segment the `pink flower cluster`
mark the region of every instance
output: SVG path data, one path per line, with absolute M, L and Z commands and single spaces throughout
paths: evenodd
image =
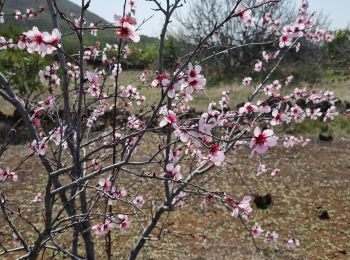
M 130 226 L 131 225 L 131 221 L 128 215 L 120 214 L 119 215 L 118 213 L 117 218 L 112 218 L 106 219 L 106 221 L 104 223 L 95 225 L 91 228 L 94 230 L 95 230 L 95 234 L 99 236 L 103 236 L 105 235 L 113 229 L 111 228 L 117 227 L 115 226 L 119 225 L 120 233 L 123 234 L 125 233 Z
M 18 179 L 18 177 L 15 172 L 11 171 L 9 168 L 5 169 L 1 169 L 0 167 L 0 182 L 5 182 L 7 178 L 8 180 L 9 178 L 12 182 L 16 182 Z
M 251 140 L 250 144 L 250 148 L 253 148 L 252 153 L 262 154 L 266 152 L 269 148 L 276 146 L 277 142 L 277 138 L 274 134 L 273 130 L 267 129 L 263 131 L 258 127 L 256 127 L 254 131 L 254 136 Z
M 246 220 L 248 219 L 252 211 L 252 209 L 250 205 L 251 199 L 251 197 L 250 196 L 246 196 L 240 201 L 235 200 L 230 197 L 226 197 L 224 202 L 229 206 L 231 206 L 233 209 L 232 213 L 232 217 L 237 218 L 241 217 L 242 218 Z
M 45 70 L 40 70 L 39 73 L 40 80 L 41 82 L 45 82 L 45 80 L 49 80 L 50 85 L 51 84 L 58 85 L 56 86 L 60 85 L 60 78 L 57 74 L 58 68 L 59 70 L 59 65 L 56 63 L 51 64 L 53 65 L 47 66 L 46 66 Z
M 3 36 L 0 36 L 0 50 L 4 50 L 8 48 L 13 48 L 15 45 L 12 39 L 10 39 L 6 40 Z
M 135 33 L 135 29 L 134 27 L 136 24 L 136 20 L 130 16 L 126 16 L 119 18 L 117 17 L 116 19 L 118 28 L 116 29 L 116 33 L 117 37 L 123 40 L 131 40 L 136 43 L 137 43 L 140 41 L 140 37 L 139 35 Z
M 13 16 L 16 20 L 20 21 L 24 21 L 27 17 L 27 19 L 31 19 L 45 12 L 45 8 L 42 4 L 37 11 L 33 8 L 27 8 L 24 14 L 22 11 L 17 9 L 12 12 L 13 13 L 8 13 L 0 12 L 0 24 L 5 22 L 5 18 L 4 20 L 5 15 Z
M 313 18 L 314 14 L 309 15 L 307 11 L 309 6 L 308 0 L 303 0 L 302 5 L 299 10 L 299 14 L 293 24 L 285 26 L 279 39 L 279 47 L 282 48 L 291 46 L 294 38 L 299 38 L 305 36 L 305 38 L 313 42 L 318 42 L 321 40 L 325 40 L 326 42 L 330 42 L 334 40 L 334 35 L 321 29 L 317 28 L 312 33 L 311 30 L 314 26 Z
M 45 137 L 43 139 L 39 141 L 35 140 L 33 140 L 31 144 L 31 148 L 32 152 L 36 155 L 44 156 L 46 153 L 48 149 L 48 139 L 49 138 Z
M 27 32 L 22 34 L 18 42 L 18 48 L 20 49 L 24 49 L 26 48 L 29 53 L 33 53 L 35 52 L 39 54 L 44 57 L 47 54 L 51 54 L 59 47 L 59 43 L 61 38 L 61 34 L 58 29 L 53 29 L 52 33 L 50 34 L 46 32 L 41 33 L 37 27 L 33 27 L 33 29 Z
M 128 106 L 126 107 L 130 108 L 132 106 L 132 102 L 129 102 L 134 100 L 138 106 L 142 104 L 146 99 L 145 96 L 141 95 L 140 94 L 137 90 L 137 88 L 130 85 L 126 86 L 121 86 L 120 89 L 120 96 L 123 98 L 127 98 L 128 100 Z

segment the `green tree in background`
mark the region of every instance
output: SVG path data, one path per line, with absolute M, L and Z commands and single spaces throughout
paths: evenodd
M 40 81 L 38 74 L 40 70 L 50 63 L 50 58 L 43 58 L 38 55 L 32 55 L 24 50 L 22 51 L 10 49 L 0 51 L 0 70 L 5 72 L 6 76 L 14 87 L 18 94 L 23 97 L 28 98 L 39 91 L 44 89 L 44 87 Z M 20 34 L 20 29 L 17 27 L 11 26 L 1 33 L 3 37 L 8 38 L 17 39 Z
M 339 30 L 336 32 L 334 41 L 328 44 L 327 47 L 328 53 L 330 60 L 331 66 L 334 71 L 340 73 L 348 73 L 350 68 L 350 30 L 348 29 L 342 29 L 344 30 Z

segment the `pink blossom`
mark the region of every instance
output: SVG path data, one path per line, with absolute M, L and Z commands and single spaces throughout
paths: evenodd
M 176 122 L 177 124 L 177 119 L 176 115 L 172 110 L 168 110 L 168 111 L 164 113 L 164 117 L 162 121 L 161 121 L 159 125 L 161 126 L 159 127 L 163 127 L 167 125 L 167 124 L 171 124 L 174 128 L 177 128 Z
M 119 220 L 120 220 L 120 222 L 119 226 L 121 234 L 124 234 L 130 226 L 131 225 L 131 221 L 127 215 L 121 214 L 119 214 L 117 215 Z
M 189 81 L 194 80 L 198 78 L 199 78 L 203 77 L 200 75 L 201 70 L 201 66 L 199 65 L 195 65 L 194 68 L 191 62 L 188 65 L 188 69 L 187 73 L 188 79 Z
M 90 23 L 89 27 L 91 28 L 90 33 L 92 36 L 97 36 L 97 29 L 92 29 L 95 27 L 94 23 Z
M 323 95 L 325 99 L 325 100 L 329 101 L 333 101 L 334 99 L 334 92 L 332 91 L 328 91 L 328 90 L 324 92 Z
M 264 15 L 263 21 L 263 25 L 266 25 L 267 26 L 271 24 L 272 23 L 271 14 L 272 13 L 268 13 Z
M 257 172 L 257 176 L 259 176 L 265 173 L 266 171 L 267 173 L 266 165 L 261 163 L 260 162 Z
M 246 18 L 251 16 L 252 11 L 245 6 L 243 5 L 242 5 L 238 7 L 239 16 L 242 23 Z
M 224 98 L 223 96 L 219 102 L 219 106 L 220 105 L 222 109 L 230 107 L 229 106 L 229 101 L 228 97 L 224 96 Z
M 211 132 L 213 128 L 217 125 L 217 119 L 216 121 L 215 117 L 210 117 L 209 113 L 203 113 L 198 123 L 198 129 L 200 133 L 191 133 L 192 138 L 193 137 L 197 137 L 197 138 L 202 140 L 202 142 L 207 143 L 211 142 L 212 140 L 212 134 Z M 218 111 L 215 110 L 217 113 Z M 213 116 L 213 115 L 214 114 L 210 115 Z M 215 113 L 214 111 L 212 112 Z
M 93 226 L 92 229 L 95 230 L 95 234 L 99 236 L 103 236 L 107 234 L 114 226 L 114 223 L 112 221 L 107 219 L 104 224 L 98 224 Z
M 174 199 L 173 201 L 173 205 L 176 205 L 180 207 L 181 208 L 183 207 L 185 203 L 185 199 L 186 195 L 185 192 L 181 191 Z
M 252 211 L 252 209 L 250 205 L 251 197 L 247 196 L 246 196 L 244 197 L 243 197 L 242 201 L 238 202 L 234 201 L 235 206 L 231 215 L 233 216 L 231 217 L 237 218 L 240 216 L 244 218 L 245 219 L 247 219 Z
M 324 40 L 327 42 L 331 42 L 335 39 L 335 35 L 331 33 L 326 32 L 324 35 Z
M 12 182 L 17 182 L 18 178 L 18 177 L 15 173 L 15 172 L 9 170 L 11 169 L 7 168 L 6 170 L 2 169 L 0 169 L 0 182 L 5 182 L 8 177 Z
M 278 81 L 280 80 L 274 80 L 272 84 L 273 84 L 274 89 L 279 90 L 282 86 L 280 82 Z
M 247 17 L 245 20 L 245 24 L 248 26 L 253 26 L 255 21 L 255 18 L 251 17 Z
M 102 169 L 102 165 L 100 160 L 98 159 L 91 159 L 93 160 L 89 160 L 88 167 L 93 169 L 91 170 L 93 171 L 100 171 Z
M 281 171 L 281 170 L 277 168 L 275 169 L 271 172 L 271 176 L 275 177 L 273 176 L 279 176 Z
M 105 191 L 109 191 L 111 188 L 111 183 L 108 177 L 107 179 L 102 178 L 100 179 L 99 179 L 98 183 L 101 188 L 102 186 L 102 190 Z
M 144 205 L 145 201 L 143 197 L 139 195 L 140 196 L 135 197 L 132 202 L 133 202 L 133 204 L 140 208 Z
M 295 76 L 291 75 L 289 76 L 288 76 L 285 82 L 286 85 L 289 85 L 292 81 L 294 78 L 294 77 Z
M 121 86 L 120 89 L 123 94 L 123 97 L 129 97 L 136 96 L 137 94 L 136 88 L 130 85 L 126 86 L 128 87 Z
M 180 165 L 173 166 L 175 165 L 173 163 L 169 163 L 166 165 L 165 174 L 168 176 L 175 179 L 177 181 L 182 180 L 181 169 Z
M 290 112 L 290 116 L 296 121 L 294 122 L 301 123 L 305 118 L 305 114 L 303 110 L 297 105 L 293 105 L 295 106 L 291 107 Z
M 273 130 L 267 129 L 262 132 L 261 131 L 259 127 L 256 127 L 254 131 L 254 136 L 251 140 L 250 144 L 250 148 L 254 148 L 252 152 L 257 152 L 255 153 L 261 154 L 265 153 L 268 149 L 276 145 L 277 143 L 277 139 L 274 135 L 274 134 Z
M 47 32 L 45 35 L 39 31 L 40 30 L 36 27 L 32 27 L 34 28 L 32 30 L 27 32 L 26 35 L 28 44 L 27 45 L 28 49 L 27 49 L 29 53 L 37 52 L 42 55 L 45 56 L 47 48 L 45 42 L 45 38 L 49 36 L 48 35 Z
M 123 17 L 118 20 L 118 24 L 120 27 L 116 29 L 116 36 L 124 40 L 129 40 L 129 39 L 136 43 L 138 43 L 140 40 L 140 36 L 137 34 L 135 32 L 134 26 L 136 22 L 130 17 Z
M 32 201 L 33 203 L 37 203 L 42 201 L 42 197 L 41 193 L 38 193 L 34 198 Z
M 337 111 L 335 106 L 331 106 L 326 112 L 325 116 L 323 120 L 326 121 L 328 119 L 333 120 L 334 118 L 335 117 L 339 115 L 339 113 Z
M 252 16 L 252 11 L 243 5 L 241 5 L 238 9 L 240 21 L 245 24 L 249 26 L 252 26 L 255 20 Z
M 256 112 L 257 112 L 260 110 L 256 107 L 258 106 L 253 105 L 249 102 L 245 103 L 245 105 L 239 109 L 239 113 L 242 114 L 248 114 Z
M 288 33 L 283 33 L 280 38 L 279 41 L 280 41 L 279 43 L 279 47 L 282 48 L 291 46 L 292 42 L 292 38 L 290 34 Z
M 178 149 L 174 148 L 176 149 L 172 149 L 170 152 L 169 157 L 169 161 L 173 162 L 175 165 L 179 160 L 181 155 L 182 149 L 180 148 Z
M 146 82 L 146 71 L 143 71 L 140 76 L 139 78 L 142 84 L 145 84 Z
M 262 51 L 262 55 L 263 59 L 267 62 L 269 62 L 269 61 L 272 57 L 273 56 L 265 51 Z
M 261 113 L 270 113 L 271 111 L 271 107 L 266 103 L 268 102 L 263 102 L 259 100 L 258 102 L 257 100 L 258 111 Z
M 258 223 L 257 224 L 256 222 L 252 228 L 251 233 L 254 238 L 256 238 L 260 237 L 260 236 L 263 231 L 261 227 Z
M 300 243 L 298 239 L 296 239 L 292 238 L 287 241 L 287 246 L 288 248 L 292 248 L 299 247 L 300 245 Z
M 51 34 L 51 38 L 49 35 L 48 41 L 49 40 L 48 42 L 51 46 L 51 52 L 56 49 L 56 46 L 59 46 L 59 43 L 61 39 L 62 35 L 60 31 L 56 28 L 54 28 Z
M 181 89 L 181 85 L 176 83 L 171 83 L 171 81 L 167 79 L 165 79 L 161 81 L 161 84 L 163 88 L 163 90 L 164 94 L 167 90 L 167 96 L 170 98 L 175 98 L 176 96 L 176 92 L 177 92 Z
M 129 45 L 126 45 L 123 50 L 123 54 L 124 58 L 128 58 L 126 57 L 130 56 L 131 52 L 131 49 L 127 46 Z
M 225 154 L 224 153 L 220 148 L 218 144 L 215 143 L 211 145 L 210 149 L 209 160 L 213 162 L 216 166 L 221 166 L 223 163 L 225 158 Z
M 86 73 L 86 77 L 87 79 L 91 84 L 88 90 L 88 91 L 92 96 L 96 97 L 100 95 L 100 86 L 98 82 L 98 75 L 93 72 L 87 71 Z
M 289 121 L 289 117 L 285 114 L 281 113 L 276 109 L 274 111 L 273 109 L 272 115 L 273 119 L 270 122 L 271 125 L 274 126 L 281 124 L 279 123 L 287 122 Z
M 15 18 L 16 19 L 20 21 L 23 21 L 25 16 L 23 15 L 22 15 L 21 11 L 16 9 L 15 11 L 14 9 L 13 15 Z
M 265 236 L 264 242 L 266 243 L 270 243 L 271 244 L 276 243 L 278 238 L 278 234 L 275 231 L 271 233 L 271 232 L 268 231 Z
M 115 76 L 116 78 L 117 73 L 120 74 L 121 74 L 122 70 L 123 72 L 122 67 L 122 66 L 119 62 L 118 64 L 114 64 L 114 66 L 112 72 L 112 77 L 110 78 L 114 79 Z
M 175 135 L 180 138 L 181 142 L 185 142 L 184 143 L 188 142 L 190 136 L 187 130 L 182 128 L 181 129 L 179 128 L 175 130 Z
M 164 72 L 161 74 L 157 74 L 157 77 L 152 81 L 151 85 L 152 87 L 156 87 L 160 84 L 159 83 L 166 79 L 168 79 L 169 75 L 169 73 L 168 72 Z
M 274 95 L 275 94 L 275 90 L 273 84 L 269 84 L 265 86 L 264 89 L 265 95 L 269 96 L 269 97 Z
M 322 97 L 321 97 L 320 93 L 314 92 L 308 97 L 308 100 L 314 103 L 315 104 L 321 103 L 320 102 Z
M 115 200 L 118 200 L 122 199 L 126 197 L 128 193 L 127 192 L 123 187 L 117 189 L 114 185 L 111 189 L 111 196 L 108 201 L 108 204 L 111 205 L 112 205 Z
M 31 148 L 34 154 L 44 156 L 46 153 L 48 149 L 47 139 L 46 137 L 41 140 L 42 141 L 33 140 L 31 144 Z
M 60 85 L 60 79 L 56 72 L 59 68 L 57 64 L 54 63 L 50 66 L 46 66 L 45 70 L 40 70 L 39 73 L 40 81 L 43 82 L 47 79 L 49 80 L 51 84 Z
M 41 56 L 45 56 L 46 54 L 50 54 L 55 50 L 58 45 L 61 38 L 61 34 L 58 29 L 55 28 L 52 32 L 52 35 L 47 32 L 40 32 L 38 28 L 37 27 L 33 27 L 33 29 L 23 34 L 20 38 L 18 45 L 19 48 L 24 49 L 26 46 L 29 53 L 38 52 Z
M 246 77 L 242 80 L 242 84 L 245 86 L 251 85 L 252 79 L 251 77 Z
M 262 67 L 262 62 L 258 60 L 256 64 L 254 65 L 254 69 L 256 72 L 260 72 L 261 71 L 263 66 Z
M 208 237 L 207 236 L 203 236 L 203 244 L 206 245 L 208 244 Z
M 113 195 L 113 197 L 115 197 L 117 199 L 123 198 L 127 196 L 127 191 L 123 188 L 119 188 L 117 191 L 115 187 L 113 187 L 111 191 L 112 191 Z
M 203 90 L 205 85 L 206 85 L 206 79 L 202 76 L 203 77 L 198 77 L 194 79 L 190 79 L 190 80 L 184 83 L 185 88 L 186 86 L 186 91 L 187 93 L 192 94 L 194 90 Z
M 318 117 L 322 116 L 322 112 L 319 111 L 322 109 L 318 108 L 315 109 L 311 108 L 307 108 L 306 111 L 306 115 L 309 117 L 311 118 L 309 119 L 316 120 L 318 119 Z
M 63 141 L 64 134 L 67 127 L 65 125 L 62 129 L 62 127 L 59 127 L 51 131 L 50 130 L 49 137 L 50 135 L 50 140 L 53 140 L 56 145 L 60 145 L 62 143 L 63 147 L 64 146 L 66 145 L 66 141 Z
M 305 139 L 302 137 L 299 138 L 299 139 L 293 136 L 286 136 L 284 141 L 283 144 L 285 148 L 290 148 L 295 146 L 296 145 L 301 144 L 303 146 L 307 145 L 310 141 L 310 139 Z

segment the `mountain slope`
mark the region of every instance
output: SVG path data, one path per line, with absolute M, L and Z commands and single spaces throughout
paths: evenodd
M 47 31 L 51 31 L 52 27 L 51 17 L 48 11 L 47 4 L 47 0 L 8 0 L 5 2 L 4 9 L 5 13 L 9 13 L 16 9 L 20 10 L 23 13 L 25 13 L 27 8 L 33 8 L 37 11 L 41 5 L 45 5 L 45 12 L 38 17 L 28 20 L 27 19 L 23 22 L 17 22 L 20 26 L 26 29 L 31 29 L 34 25 L 39 27 L 40 30 Z M 73 14 L 78 17 L 80 13 L 80 7 L 77 5 L 67 0 L 58 0 L 57 3 L 60 10 L 69 15 Z M 95 23 L 97 22 L 108 23 L 107 21 L 95 14 L 89 11 L 87 11 L 85 15 L 85 20 L 90 23 L 91 22 Z M 68 29 L 66 22 L 60 20 L 60 24 L 62 32 L 66 32 Z M 15 19 L 13 18 L 9 18 L 9 23 L 13 23 Z
M 14 17 L 6 16 L 5 20 L 5 24 L 1 24 L 0 29 L 0 34 L 9 37 L 9 32 L 15 32 L 22 31 L 26 31 L 30 29 L 34 26 L 36 26 L 42 31 L 50 31 L 53 29 L 51 17 L 47 7 L 47 0 L 6 0 L 3 11 L 6 13 L 12 13 L 16 8 L 25 14 L 27 8 L 33 8 L 38 11 L 41 4 L 45 6 L 45 12 L 37 17 L 29 20 L 27 19 L 23 22 L 17 21 Z M 108 29 L 104 30 L 100 30 L 97 38 L 92 36 L 88 32 L 85 36 L 85 45 L 93 45 L 98 40 L 103 45 L 107 42 L 112 44 L 116 43 L 116 39 L 114 29 Z M 80 17 L 80 7 L 68 0 L 57 0 L 58 8 L 71 18 L 75 19 L 70 15 L 73 14 L 77 17 Z M 76 37 L 73 35 L 65 37 L 64 41 L 66 46 L 66 50 L 70 52 L 77 50 L 78 44 Z M 100 22 L 104 24 L 108 23 L 106 20 L 91 12 L 87 11 L 85 15 L 85 20 L 87 24 Z M 145 36 L 141 36 L 141 41 L 137 48 L 143 48 L 148 45 L 158 44 L 158 40 L 156 38 Z M 60 30 L 64 33 L 71 32 L 66 22 L 59 18 Z M 10 33 L 11 37 L 17 38 L 13 34 Z M 9 27 L 13 27 L 10 30 Z

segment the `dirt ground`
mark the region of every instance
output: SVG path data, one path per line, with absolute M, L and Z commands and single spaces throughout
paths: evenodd
M 152 241 L 142 252 L 140 259 L 350 259 L 350 138 L 338 137 L 332 142 L 321 142 L 313 137 L 310 144 L 302 148 L 298 146 L 288 150 L 281 148 L 271 150 L 264 159 L 269 172 L 256 178 L 256 170 L 259 163 L 257 158 L 252 161 L 248 151 L 242 151 L 228 155 L 230 165 L 226 171 L 212 171 L 209 175 L 197 180 L 198 184 L 216 175 L 216 182 L 206 186 L 212 191 L 221 190 L 236 198 L 240 198 L 244 195 L 253 194 L 264 195 L 271 192 L 273 203 L 268 209 L 258 209 L 254 206 L 251 218 L 247 224 L 249 228 L 256 222 L 260 223 L 263 230 L 276 231 L 280 234 L 278 246 L 268 246 L 258 239 L 256 245 L 263 250 L 256 250 L 249 234 L 240 221 L 232 218 L 229 213 L 218 207 L 208 207 L 205 212 L 198 209 L 198 201 L 190 199 L 187 204 L 195 207 L 186 207 L 181 211 L 176 211 L 170 214 L 168 221 L 173 231 L 176 226 L 177 233 L 167 233 L 161 241 Z M 38 226 L 43 205 L 32 204 L 31 201 L 39 190 L 44 191 L 45 175 L 38 161 L 30 160 L 17 172 L 19 179 L 17 183 L 2 183 L 0 187 L 1 192 L 5 192 L 10 200 L 10 206 L 27 205 L 21 209 L 24 215 L 31 216 L 32 220 L 38 219 Z M 28 146 L 15 146 L 10 149 L 12 153 L 6 152 L 0 163 L 0 167 L 13 166 L 16 159 L 28 155 Z M 134 230 L 122 238 L 116 236 L 116 243 L 128 241 L 126 246 L 119 248 L 115 255 L 119 259 L 124 259 L 135 238 Z M 291 250 L 286 247 L 286 240 L 292 237 L 300 239 L 300 247 Z M 0 238 L 2 243 L 11 240 L 11 234 L 0 225 Z M 275 168 L 281 168 L 280 176 L 271 177 L 269 173 Z M 329 219 L 322 220 L 318 217 L 324 211 L 328 211 Z M 207 237 L 207 243 L 203 243 L 203 236 Z

